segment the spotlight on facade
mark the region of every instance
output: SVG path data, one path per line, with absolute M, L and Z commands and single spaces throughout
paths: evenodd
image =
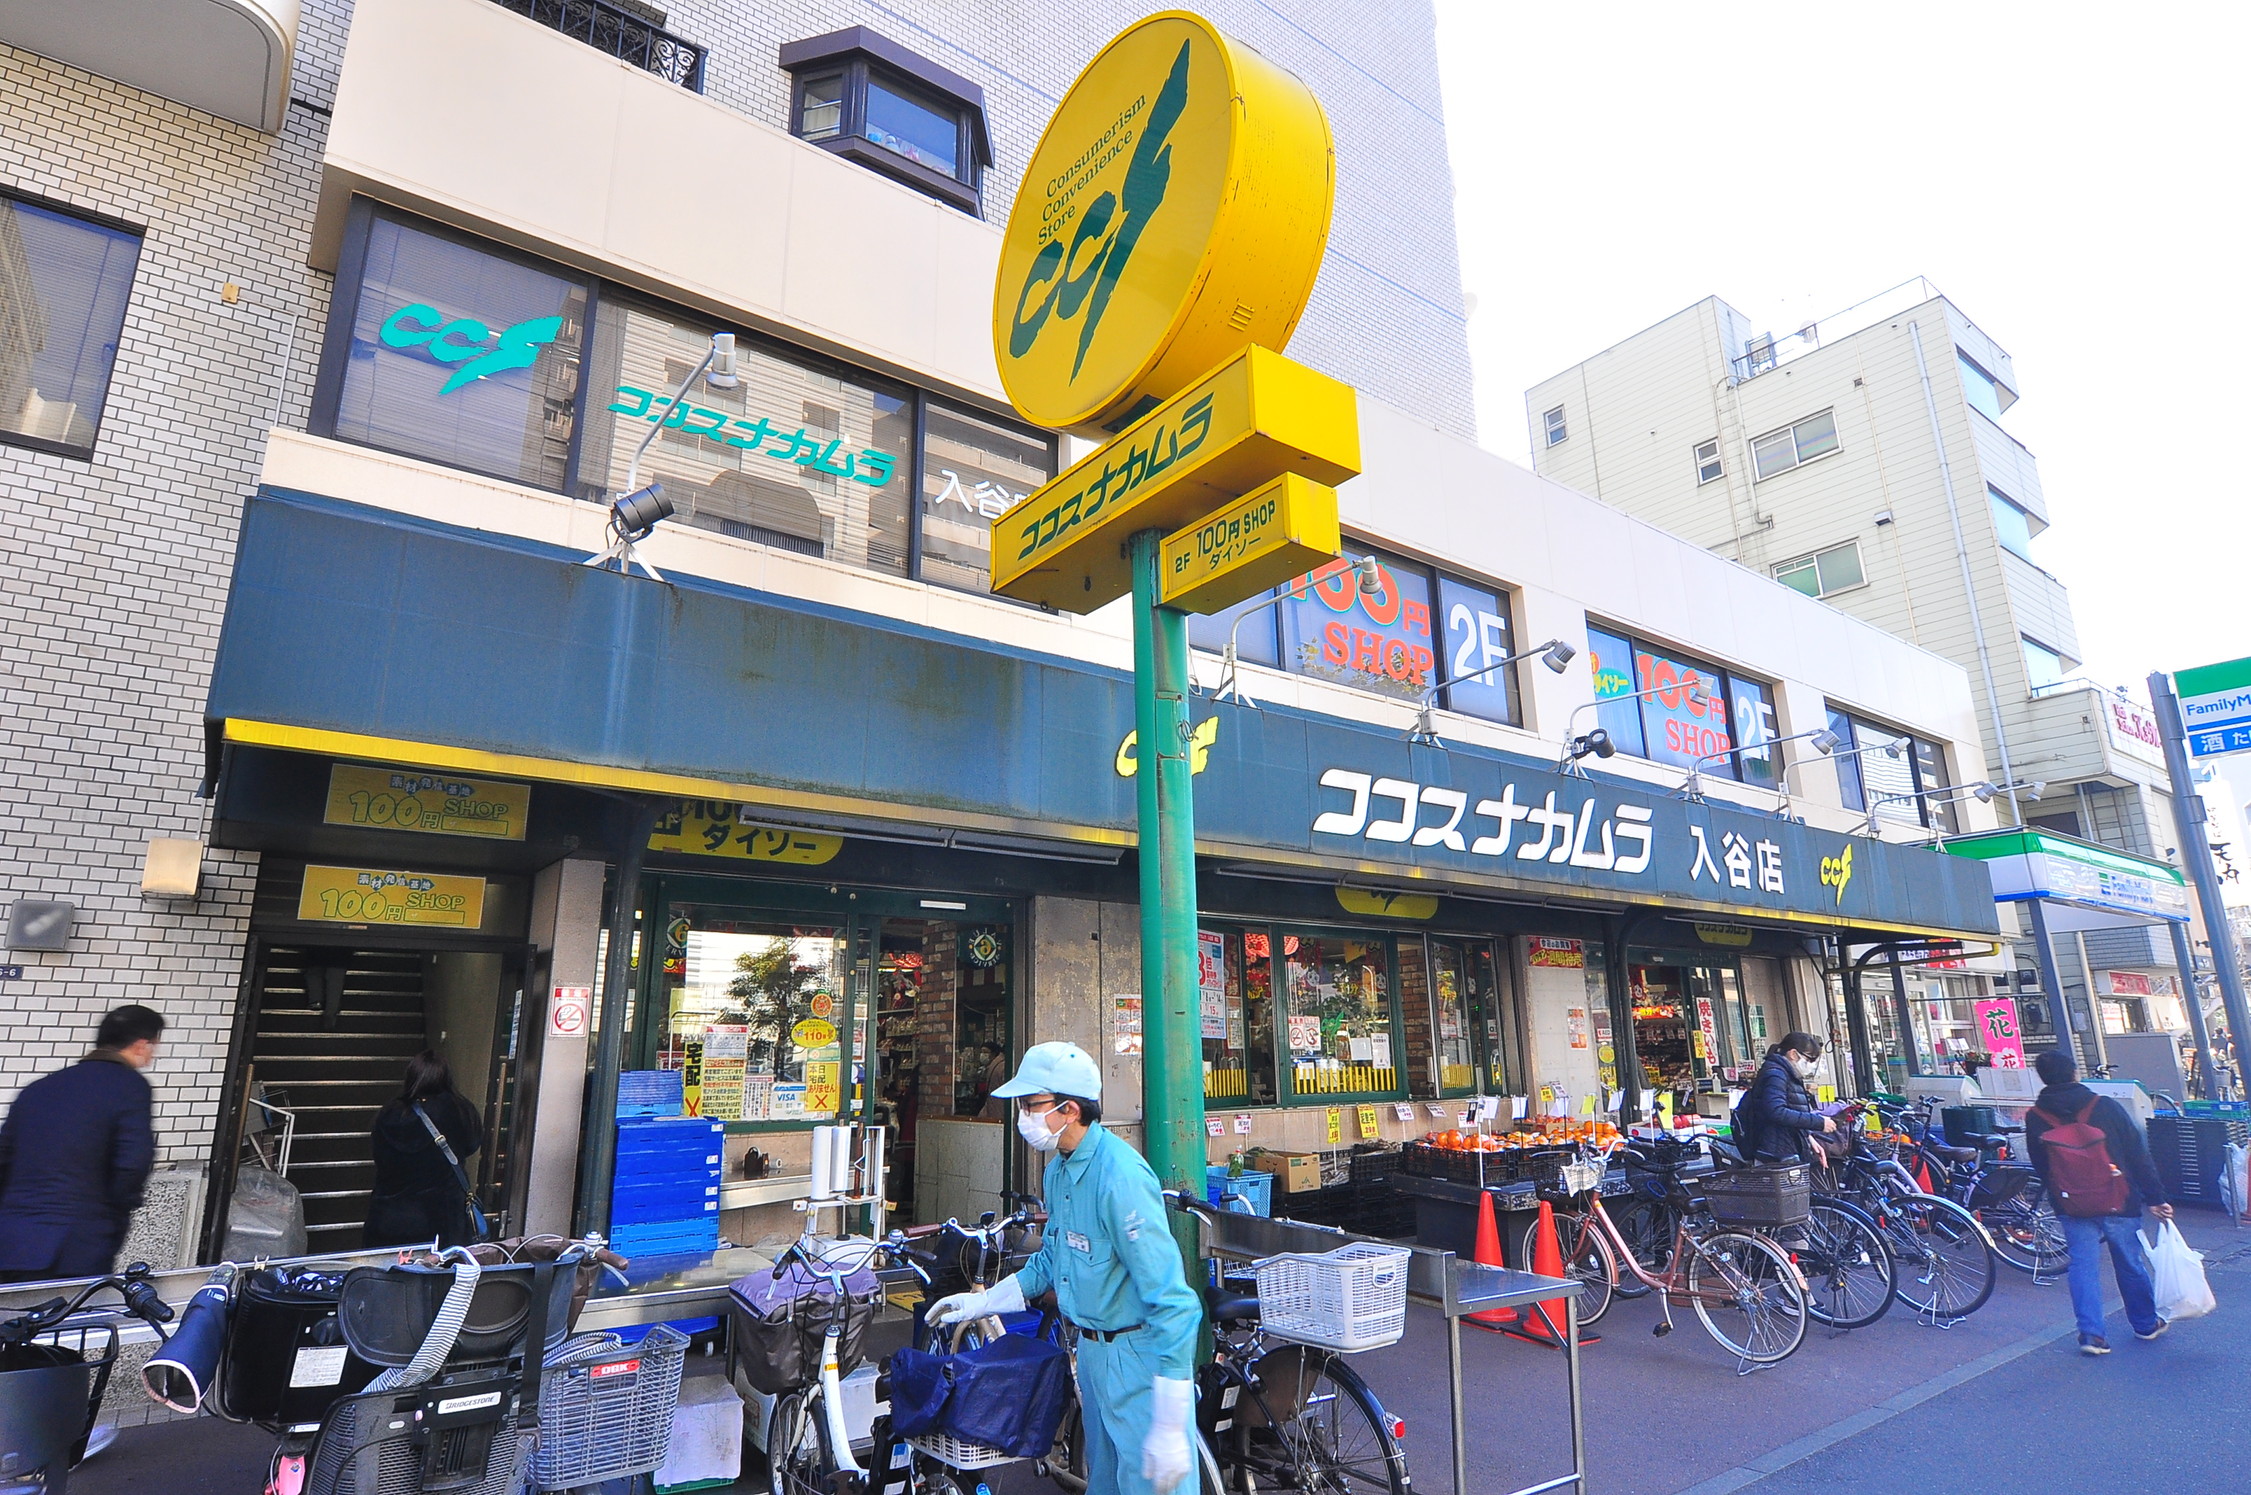
M 1818 729 L 1808 735 L 1808 741 L 1817 751 L 1824 755 L 1833 754 L 1842 744 L 1841 737 L 1826 729 Z
M 611 507 L 611 526 L 614 532 L 632 541 L 643 539 L 662 521 L 674 515 L 676 506 L 664 495 L 661 482 L 652 482 L 639 490 L 622 495 L 613 501 Z
M 1607 760 L 1616 754 L 1617 748 L 1609 733 L 1605 729 L 1596 728 L 1586 733 L 1572 738 L 1569 745 L 1569 757 L 1574 763 L 1591 755 Z
M 1550 641 L 1541 651 L 1541 662 L 1552 671 L 1560 675 L 1564 673 L 1577 652 L 1576 648 L 1559 639 Z
M 740 383 L 737 368 L 736 335 L 732 333 L 715 333 L 712 339 L 712 356 L 710 368 L 706 375 L 706 383 L 714 389 L 733 389 Z
M 1356 561 L 1353 566 L 1358 594 L 1363 597 L 1375 595 L 1382 591 L 1381 564 L 1371 555 Z

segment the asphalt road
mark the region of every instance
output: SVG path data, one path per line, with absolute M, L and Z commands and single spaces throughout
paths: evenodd
M 1604 1341 L 1583 1352 L 1591 1495 L 2075 1495 L 2244 1489 L 2251 1460 L 2251 1230 L 2233 1231 L 2209 1212 L 2182 1211 L 2186 1234 L 2206 1254 L 2219 1311 L 2142 1345 L 2113 1316 L 2115 1354 L 2097 1361 L 2078 1356 L 2064 1285 L 2039 1286 L 2004 1268 L 1990 1304 L 1950 1330 L 1923 1325 L 1898 1307 L 1872 1328 L 1838 1336 L 1813 1325 L 1801 1351 L 1782 1365 L 1744 1377 L 1684 1310 L 1673 1335 L 1652 1337 L 1659 1310 L 1651 1299 L 1619 1303 L 1599 1327 Z M 1560 1354 L 1500 1336 L 1464 1331 L 1469 1493 L 1499 1495 L 1565 1472 L 1568 1454 Z M 125 1430 L 116 1446 L 73 1476 L 72 1495 L 252 1495 L 263 1481 L 270 1438 L 206 1418 Z M 1424 1495 L 1450 1495 L 1444 1334 L 1435 1314 L 1417 1311 L 1401 1344 L 1354 1358 L 1390 1411 L 1406 1419 L 1414 1485 Z M 1015 1467 L 990 1472 L 998 1495 L 1051 1495 L 1053 1487 Z

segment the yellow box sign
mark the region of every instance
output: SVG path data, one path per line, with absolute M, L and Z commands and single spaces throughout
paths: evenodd
M 531 785 L 471 778 L 416 769 L 339 763 L 332 766 L 324 818 L 325 824 L 518 841 L 525 840 Z
M 1215 613 L 1324 565 L 1338 556 L 1341 546 L 1336 490 L 1288 473 L 1206 518 L 1166 536 L 1161 548 L 1160 600 L 1166 605 L 1191 613 Z
M 481 927 L 487 883 L 483 878 L 401 871 L 310 865 L 305 868 L 297 915 L 300 920 L 361 924 L 385 924 L 469 928 Z
M 835 859 L 844 843 L 841 837 L 810 832 L 742 824 L 735 803 L 721 801 L 685 800 L 658 818 L 647 849 L 796 865 L 821 865 Z
M 1175 11 L 1147 17 L 1124 30 L 1087 66 L 1057 107 L 1024 174 L 1004 235 L 993 295 L 994 346 L 1002 383 L 1015 407 L 1037 425 L 1097 433 L 1180 391 L 1244 344 L 1285 347 L 1312 292 L 1323 254 L 1333 198 L 1334 150 L 1324 114 L 1306 85 L 1193 15 Z
M 1315 484 L 1334 485 L 1360 472 L 1360 450 L 1354 389 L 1263 348 L 1244 349 L 992 522 L 992 592 L 1078 614 L 1091 611 L 1132 590 L 1124 543 L 1129 534 L 1146 529 L 1179 530 L 1287 473 Z

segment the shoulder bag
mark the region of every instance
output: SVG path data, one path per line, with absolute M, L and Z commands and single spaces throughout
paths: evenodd
M 464 1167 L 442 1131 L 430 1117 L 420 1102 L 415 1102 L 413 1110 L 452 1169 L 463 1194 L 466 1213 L 466 1228 L 470 1242 L 481 1242 L 490 1235 L 490 1224 L 476 1197 Z

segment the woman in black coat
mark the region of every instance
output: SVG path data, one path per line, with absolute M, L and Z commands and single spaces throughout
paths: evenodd
M 481 1122 L 473 1106 L 455 1090 L 448 1062 L 434 1051 L 426 1050 L 409 1060 L 401 1093 L 382 1108 L 373 1127 L 374 1186 L 364 1230 L 364 1245 L 369 1248 L 427 1243 L 435 1238 L 442 1245 L 466 1244 L 470 1239 L 465 1193 L 454 1166 L 446 1158 L 422 1119 L 424 1115 L 440 1130 L 464 1168 L 483 1141 Z
M 1835 1119 L 1819 1112 L 1807 1086 L 1816 1071 L 1824 1040 L 1802 1032 L 1791 1032 L 1770 1048 L 1752 1085 L 1738 1106 L 1738 1133 L 1744 1130 L 1739 1121 L 1748 1120 L 1752 1135 L 1748 1148 L 1739 1134 L 1737 1146 L 1755 1161 L 1787 1163 L 1807 1161 L 1805 1138 L 1810 1133 L 1832 1133 L 1837 1129 Z

